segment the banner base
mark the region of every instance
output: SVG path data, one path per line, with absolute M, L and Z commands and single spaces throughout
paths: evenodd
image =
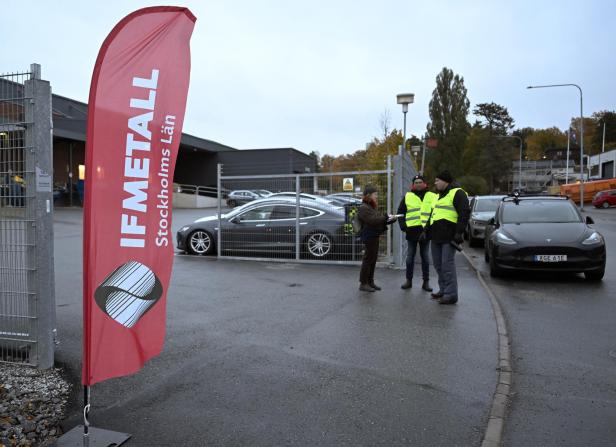
M 78 425 L 60 437 L 52 446 L 57 447 L 82 447 L 86 446 L 91 447 L 113 447 L 120 446 L 131 438 L 131 434 L 112 431 L 89 426 L 88 444 L 84 443 L 84 429 L 83 425 Z

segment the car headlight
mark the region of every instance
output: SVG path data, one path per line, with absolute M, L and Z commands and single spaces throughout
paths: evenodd
M 496 240 L 500 243 L 507 245 L 512 245 L 517 244 L 517 242 L 503 233 L 501 232 L 497 232 L 496 235 Z
M 179 232 L 181 233 L 186 231 L 191 227 L 189 226 L 185 226 L 181 228 L 180 228 Z
M 599 233 L 595 231 L 595 232 L 591 233 L 590 236 L 583 240 L 582 243 L 584 245 L 594 245 L 603 243 L 603 238 Z

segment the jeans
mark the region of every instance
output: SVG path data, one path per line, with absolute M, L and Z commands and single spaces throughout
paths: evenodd
M 378 237 L 364 241 L 365 250 L 364 253 L 360 273 L 360 284 L 374 284 L 374 275 L 375 267 L 377 260 L 378 256 L 379 238 Z
M 454 247 L 449 244 L 449 242 L 443 243 L 436 243 L 432 240 L 431 247 L 433 264 L 438 276 L 439 293 L 440 292 L 447 296 L 453 296 L 457 297 L 458 292 L 456 268 L 455 263 L 455 257 L 456 251 Z
M 430 241 L 426 240 L 423 241 L 407 240 L 408 247 L 406 261 L 406 279 L 411 281 L 413 277 L 414 261 L 417 251 L 417 247 L 419 244 L 419 249 L 423 279 L 425 281 L 429 281 L 429 247 Z

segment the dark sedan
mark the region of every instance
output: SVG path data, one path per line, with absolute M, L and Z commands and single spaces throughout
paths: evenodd
M 490 219 L 486 228 L 485 247 L 485 260 L 489 263 L 491 276 L 498 276 L 508 270 L 528 270 L 558 272 L 583 272 L 587 280 L 601 280 L 604 276 L 606 261 L 606 248 L 603 236 L 589 225 L 594 223 L 589 215 L 584 219 L 574 203 L 565 197 L 540 196 L 516 197 L 504 198 L 498 208 L 494 218 Z
M 344 210 L 308 199 L 300 199 L 299 221 L 297 221 L 296 199 L 280 197 L 256 200 L 233 210 L 221 216 L 221 251 L 227 255 L 293 258 L 296 251 L 296 228 L 299 228 L 300 257 L 304 258 L 342 260 L 357 258 L 361 250 L 345 217 Z M 206 255 L 216 253 L 216 246 L 218 238 L 218 215 L 200 218 L 193 223 L 182 227 L 177 234 L 177 248 L 191 254 Z

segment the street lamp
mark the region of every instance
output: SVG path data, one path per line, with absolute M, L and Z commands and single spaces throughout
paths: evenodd
M 581 134 L 580 147 L 580 172 L 581 176 L 580 183 L 580 210 L 584 212 L 584 164 L 583 160 L 584 152 L 584 133 L 583 110 L 583 93 L 581 88 L 578 84 L 568 83 L 566 84 L 540 85 L 538 86 L 528 86 L 527 89 L 544 88 L 557 87 L 561 87 L 568 86 L 575 87 L 579 90 L 580 94 L 580 130 Z
M 403 139 L 403 147 L 406 148 L 406 114 L 408 111 L 408 105 L 414 102 L 414 94 L 412 93 L 397 94 L 397 103 L 402 105 L 402 109 L 404 116 Z M 399 155 L 403 154 L 401 149 L 399 154 Z
M 514 138 L 518 139 L 520 143 L 519 150 L 519 172 L 518 187 L 518 191 L 522 192 L 521 191 L 521 187 L 522 165 L 522 154 L 523 142 L 521 137 L 514 135 L 508 135 L 504 136 L 494 136 L 497 138 Z

